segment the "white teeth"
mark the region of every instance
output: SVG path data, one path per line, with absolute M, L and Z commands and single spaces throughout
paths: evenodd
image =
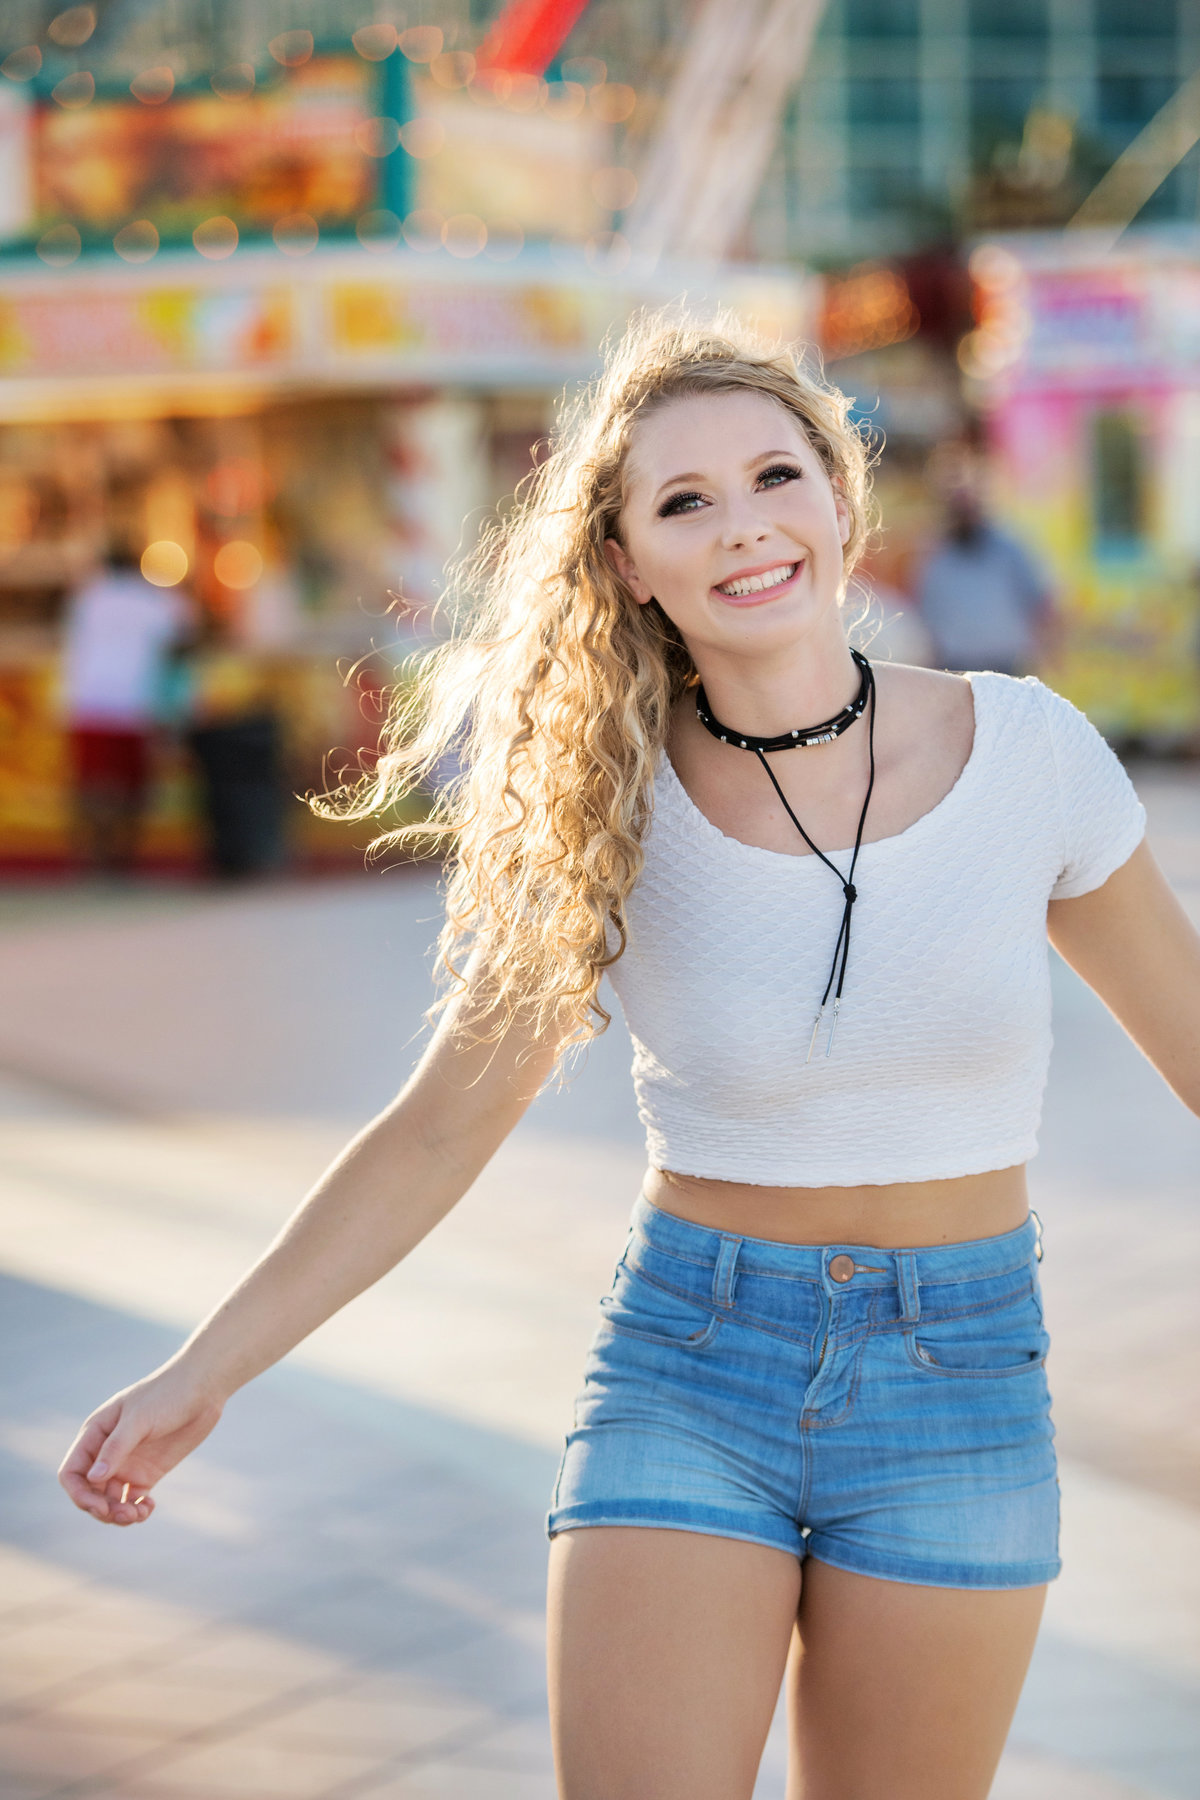
M 787 565 L 782 565 L 761 575 L 748 577 L 718 585 L 718 590 L 734 598 L 771 588 L 791 578 L 799 565 L 794 563 Z

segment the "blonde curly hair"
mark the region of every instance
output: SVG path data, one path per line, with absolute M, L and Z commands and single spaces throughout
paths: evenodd
M 521 483 L 512 512 L 492 523 L 451 584 L 457 622 L 450 638 L 423 657 L 394 700 L 376 770 L 313 804 L 326 815 L 358 820 L 377 816 L 420 784 L 438 791 L 430 819 L 382 833 L 370 847 L 374 854 L 431 832 L 449 849 L 445 921 L 439 944 L 442 965 L 461 989 L 466 955 L 476 948 L 492 1022 L 487 1036 L 498 1036 L 518 1015 L 535 1034 L 553 1028 L 564 1051 L 604 1030 L 611 1018 L 597 995 L 601 975 L 625 949 L 626 901 L 640 871 L 656 766 L 675 701 L 698 679 L 682 637 L 657 604 L 639 605 L 607 559 L 605 539 L 621 539 L 624 470 L 634 428 L 651 412 L 678 397 L 752 390 L 776 400 L 797 419 L 850 511 L 845 576 L 861 556 L 870 528 L 870 445 L 848 417 L 849 400 L 789 349 L 760 340 L 728 315 L 707 320 L 640 314 L 608 351 L 601 376 L 563 408 L 545 460 Z M 449 759 L 458 771 L 451 780 L 439 779 Z

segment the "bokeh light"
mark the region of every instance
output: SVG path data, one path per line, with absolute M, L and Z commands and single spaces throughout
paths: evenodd
M 442 87 L 453 90 L 466 87 L 474 77 L 476 65 L 474 56 L 466 52 L 443 52 L 434 57 L 429 64 L 431 77 Z
M 442 242 L 451 255 L 465 260 L 481 253 L 487 241 L 488 233 L 484 220 L 471 213 L 459 213 L 447 219 L 442 231 Z
M 36 252 L 43 262 L 52 267 L 65 267 L 76 260 L 81 250 L 81 237 L 76 225 L 64 223 L 49 228 L 39 239 L 36 246 Z
M 95 78 L 89 71 L 76 71 L 61 79 L 52 90 L 52 96 L 58 105 L 67 110 L 76 110 L 88 105 L 95 96 Z
M 402 224 L 396 214 L 386 209 L 376 209 L 361 215 L 356 224 L 356 237 L 366 250 L 377 252 L 394 248 L 399 243 L 402 232 Z
M 1006 290 L 1017 286 L 1022 280 L 1022 270 L 1019 261 L 1011 252 L 999 245 L 988 243 L 977 246 L 968 260 L 968 269 L 972 279 L 982 286 L 994 290 Z
M 89 40 L 96 27 L 96 9 L 89 5 L 78 5 L 65 10 L 52 19 L 47 28 L 47 34 L 53 42 L 65 48 L 77 48 Z
M 398 40 L 400 49 L 406 58 L 416 63 L 428 64 L 442 52 L 444 41 L 444 35 L 440 28 L 432 26 L 414 26 L 401 33 Z
M 352 41 L 357 52 L 366 60 L 375 62 L 384 60 L 395 50 L 398 37 L 396 28 L 392 23 L 380 22 L 361 27 L 352 34 Z
M 216 215 L 202 222 L 193 232 L 193 242 L 198 252 L 209 260 L 222 260 L 233 254 L 238 245 L 239 238 L 238 229 L 233 220 L 224 215 Z
M 306 255 L 316 247 L 319 237 L 319 229 L 316 219 L 306 212 L 295 212 L 283 216 L 275 223 L 272 234 L 276 246 L 285 254 L 292 256 Z
M 511 88 L 511 76 L 503 71 L 483 70 L 476 73 L 469 84 L 468 93 L 473 100 L 482 106 L 489 107 L 501 104 L 507 97 Z
M 511 83 L 504 104 L 513 111 L 523 113 L 535 111 L 542 105 L 548 85 L 535 75 L 519 73 L 511 76 Z
M 403 236 L 406 243 L 412 249 L 424 252 L 434 251 L 441 247 L 445 222 L 442 215 L 433 209 L 416 209 L 407 215 L 403 224 Z
M 855 265 L 845 275 L 827 279 L 819 336 L 827 356 L 834 358 L 849 356 L 903 342 L 914 336 L 921 322 L 902 271 L 885 263 L 870 261 Z
M 28 45 L 10 52 L 0 64 L 0 71 L 10 80 L 17 82 L 29 80 L 40 71 L 42 64 L 42 56 L 40 48 L 36 45 Z
M 400 143 L 402 136 L 401 127 L 397 121 L 384 115 L 359 122 L 354 131 L 355 141 L 364 154 L 374 158 L 383 158 L 393 153 Z
M 295 29 L 278 34 L 269 41 L 268 50 L 275 61 L 285 67 L 291 68 L 301 66 L 313 56 L 314 40 L 311 31 L 304 29 Z
M 169 587 L 178 585 L 188 573 L 189 564 L 187 554 L 181 545 L 175 541 L 162 539 L 152 542 L 145 548 L 140 561 L 141 571 L 146 580 L 159 587 Z
M 132 263 L 148 262 L 158 251 L 160 244 L 159 232 L 151 221 L 143 219 L 131 222 L 120 229 L 114 237 L 113 244 L 116 251 L 126 261 Z
M 138 100 L 147 105 L 160 105 L 169 99 L 174 91 L 175 79 L 173 70 L 168 65 L 158 65 L 142 71 L 130 82 L 130 90 Z
M 214 559 L 213 567 L 216 577 L 224 586 L 236 590 L 243 590 L 252 587 L 260 579 L 263 569 L 263 558 L 256 546 L 247 540 L 233 540 L 221 546 Z
M 438 153 L 444 147 L 446 135 L 444 126 L 437 120 L 423 116 L 409 121 L 399 129 L 399 139 L 407 153 L 417 159 L 425 159 Z

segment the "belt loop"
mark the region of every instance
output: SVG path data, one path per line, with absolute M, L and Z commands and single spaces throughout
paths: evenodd
M 915 1254 L 909 1250 L 901 1250 L 894 1253 L 898 1287 L 901 1301 L 901 1319 L 906 1322 L 917 1322 L 920 1318 L 919 1284 Z
M 734 1278 L 737 1259 L 743 1240 L 739 1237 L 722 1234 L 721 1243 L 714 1270 L 712 1297 L 715 1304 L 730 1309 L 734 1302 Z
M 1035 1240 L 1035 1256 L 1038 1263 L 1042 1262 L 1044 1253 L 1043 1242 L 1043 1225 L 1039 1214 L 1031 1207 L 1030 1215 L 1034 1222 L 1036 1235 Z

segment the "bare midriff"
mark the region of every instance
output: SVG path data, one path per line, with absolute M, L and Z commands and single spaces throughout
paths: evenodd
M 1020 1227 L 1030 1211 L 1024 1164 L 973 1175 L 930 1181 L 839 1187 L 771 1187 L 689 1176 L 650 1168 L 643 1187 L 647 1200 L 664 1211 L 723 1232 L 799 1244 L 853 1244 L 883 1248 L 933 1246 L 999 1235 Z

